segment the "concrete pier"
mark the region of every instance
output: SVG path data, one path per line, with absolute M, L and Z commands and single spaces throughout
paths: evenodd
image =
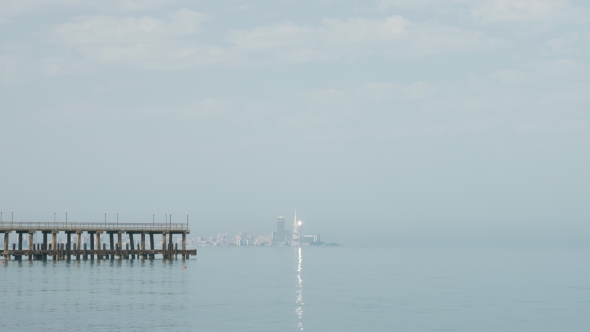
M 127 259 L 154 259 L 156 255 L 162 255 L 162 259 L 175 259 L 180 255 L 182 259 L 189 259 L 197 254 L 196 250 L 186 250 L 186 236 L 190 231 L 187 224 L 181 223 L 74 223 L 34 222 L 0 222 L 0 233 L 4 233 L 4 245 L 1 254 L 6 259 L 22 260 L 22 256 L 27 256 L 29 260 L 47 260 L 50 255 L 52 260 L 71 260 L 73 255 L 76 260 L 85 259 L 106 259 L 110 258 Z M 162 234 L 162 245 L 160 249 L 155 249 L 154 234 Z M 173 234 L 182 234 L 181 250 L 173 242 Z M 106 238 L 101 247 L 101 236 L 104 232 L 109 235 L 109 250 L 107 248 Z M 88 234 L 90 245 L 89 250 L 86 243 L 82 244 L 82 238 L 84 233 Z M 34 243 L 34 236 L 39 231 L 42 235 L 41 243 Z M 29 234 L 27 249 L 23 248 L 23 234 Z M 16 233 L 17 241 L 10 246 L 10 233 Z M 130 243 L 123 243 L 123 234 L 128 234 Z M 149 235 L 149 249 L 146 249 L 146 235 Z M 140 234 L 141 242 L 136 244 L 136 234 Z M 66 239 L 64 243 L 58 243 L 58 236 L 63 242 L 62 232 Z M 48 234 L 52 234 L 51 243 L 48 243 Z M 76 234 L 75 243 L 71 239 L 72 234 Z M 115 243 L 114 234 L 117 234 L 117 243 Z

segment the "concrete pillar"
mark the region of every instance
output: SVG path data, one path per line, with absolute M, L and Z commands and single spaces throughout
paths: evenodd
M 80 260 L 80 254 L 82 239 L 82 231 L 77 231 L 76 234 L 77 234 L 76 249 L 76 260 Z
M 163 259 L 165 259 L 167 258 L 166 253 L 167 250 L 166 235 L 164 232 L 162 235 L 162 251 Z
M 96 245 L 98 253 L 97 258 L 98 259 L 102 259 L 102 254 L 100 253 L 101 247 L 101 231 L 97 231 L 96 234 Z
M 141 233 L 141 244 L 142 258 L 146 258 L 145 255 L 144 250 L 145 252 L 145 233 Z
M 153 252 L 155 249 L 154 234 L 152 233 L 149 234 L 150 240 L 150 250 Z M 150 259 L 154 259 L 155 257 L 154 253 L 150 254 Z
M 131 253 L 130 257 L 131 259 L 135 259 L 135 254 L 133 252 L 134 248 L 135 250 L 134 242 L 134 238 L 133 233 L 128 233 L 130 242 Z
M 90 259 L 93 260 L 94 260 L 94 248 L 95 250 L 94 241 L 94 232 L 88 232 L 90 243 Z
M 110 250 L 114 251 L 115 250 L 114 239 L 114 233 L 110 232 L 109 231 L 110 245 Z M 114 259 L 114 254 L 111 254 L 111 259 Z
M 47 232 L 43 232 L 43 244 L 41 249 L 44 250 L 48 250 L 48 243 L 47 236 Z M 43 260 L 47 260 L 47 254 L 45 253 L 41 255 L 43 256 Z
M 34 248 L 34 232 L 30 231 L 32 232 L 29 232 L 29 241 L 28 245 L 29 255 L 28 255 L 29 260 L 33 260 Z
M 22 243 L 23 241 L 23 234 L 22 232 L 18 232 L 18 250 L 21 251 L 22 251 L 23 247 Z M 17 260 L 22 260 L 22 255 L 19 255 L 15 258 L 17 258 Z
M 58 231 L 52 231 L 52 258 L 53 260 L 57 260 L 57 235 Z
M 186 254 L 185 256 L 186 245 L 186 233 L 183 233 L 182 236 L 182 252 L 183 250 L 182 258 L 184 259 L 185 257 L 186 256 L 187 259 L 188 257 Z
M 75 249 L 77 250 L 81 250 L 82 240 L 82 231 L 77 231 L 76 234 L 77 236 L 76 241 L 76 245 Z
M 7 230 L 4 234 L 4 244 L 3 251 L 8 251 L 9 240 L 9 236 L 10 232 L 8 231 Z
M 71 232 L 66 232 L 66 257 L 64 257 L 68 260 L 70 260 L 71 256 L 70 257 L 71 245 Z
M 118 245 L 117 243 L 118 250 L 117 254 L 119 259 L 122 259 L 122 249 L 123 251 L 122 244 L 122 233 L 120 232 L 118 232 Z

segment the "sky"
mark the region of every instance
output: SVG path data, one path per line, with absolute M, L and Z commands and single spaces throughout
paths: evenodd
M 52 221 L 54 210 L 62 222 L 68 210 L 68 222 L 110 221 L 137 222 L 165 221 L 165 214 L 172 214 L 172 222 L 184 222 L 188 212 L 192 235 L 234 234 L 240 231 L 269 235 L 275 228 L 277 215 L 292 220 L 295 209 L 307 233 L 320 233 L 324 241 L 356 246 L 588 246 L 590 242 L 590 79 L 590 5 L 585 1 L 547 0 L 416 0 L 316 1 L 31 0 L 0 0 L 0 208 L 6 221 L 12 210 L 17 221 Z

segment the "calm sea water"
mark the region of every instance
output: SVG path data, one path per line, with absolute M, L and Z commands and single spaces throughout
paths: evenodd
M 333 247 L 275 248 L 202 248 L 197 259 L 186 261 L 156 261 L 8 262 L 0 266 L 0 331 L 340 331 L 590 331 L 590 249 L 410 249 Z

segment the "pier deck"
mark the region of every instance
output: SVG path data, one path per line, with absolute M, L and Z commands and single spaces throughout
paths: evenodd
M 23 222 L 0 222 L 0 233 L 4 233 L 4 247 L 1 253 L 5 259 L 23 260 L 23 256 L 27 256 L 29 260 L 47 260 L 50 255 L 52 260 L 89 259 L 136 259 L 154 259 L 156 255 L 162 255 L 163 259 L 177 259 L 179 254 L 185 260 L 197 254 L 195 249 L 191 250 L 186 250 L 186 235 L 190 233 L 188 223 L 91 223 Z M 162 235 L 161 248 L 156 250 L 154 238 L 158 234 Z M 10 246 L 9 236 L 13 232 L 17 233 L 17 241 Z M 182 235 L 181 248 L 173 240 L 173 235 Z M 61 232 L 66 235 L 66 240 L 58 244 L 58 236 Z M 28 237 L 27 248 L 23 250 L 23 237 L 26 233 Z M 36 244 L 34 239 L 37 232 L 42 236 L 42 240 Z M 124 244 L 122 238 L 123 233 L 129 237 L 129 241 Z M 87 232 L 88 242 L 83 241 L 83 234 Z M 139 241 L 135 243 L 136 235 L 140 237 Z M 100 241 L 103 233 L 105 237 L 103 242 Z M 149 241 L 149 248 L 147 245 L 147 237 Z M 51 233 L 51 242 L 48 238 Z

